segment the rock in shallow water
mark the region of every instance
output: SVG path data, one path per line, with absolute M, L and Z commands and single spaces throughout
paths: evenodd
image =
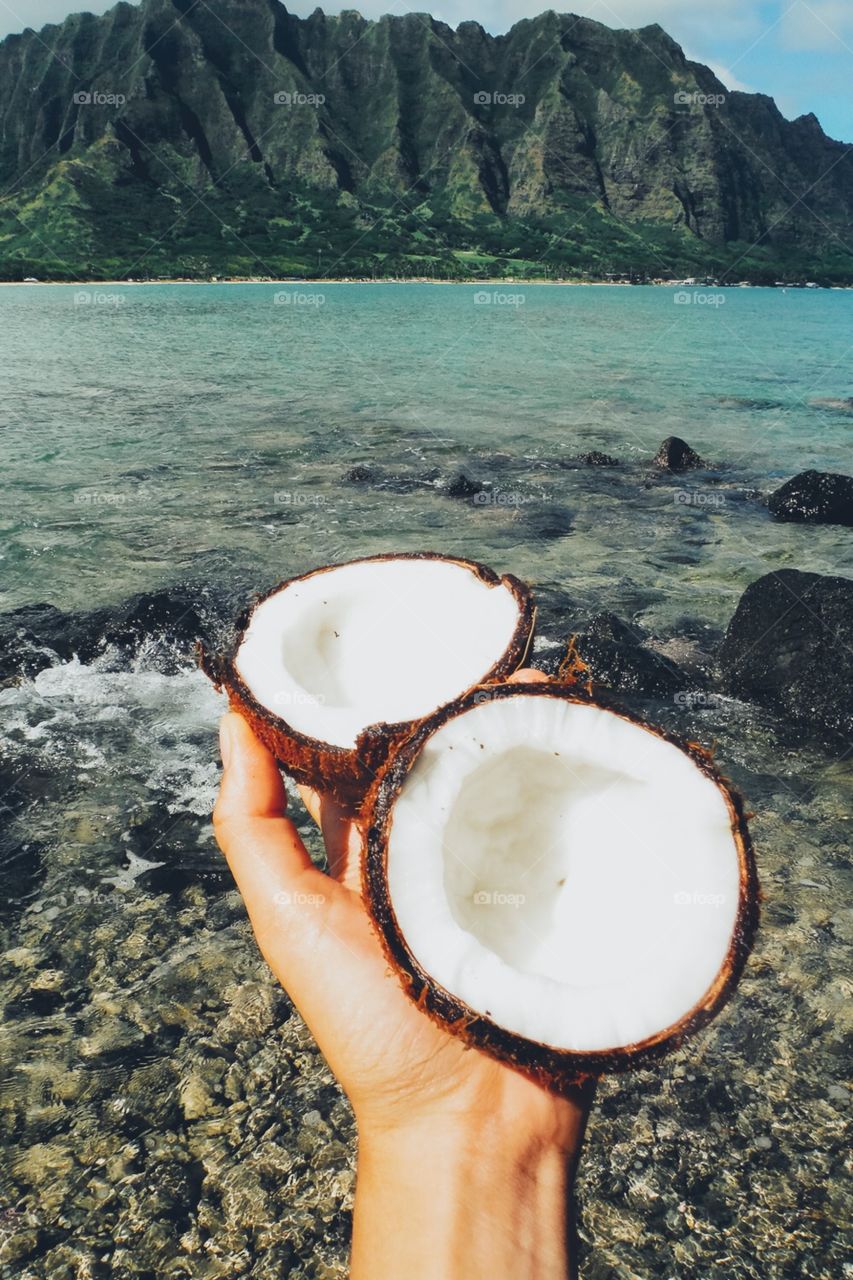
M 732 619 L 718 656 L 725 682 L 732 693 L 760 703 L 817 730 L 842 735 L 853 734 L 853 580 L 792 570 L 782 570 L 764 576 L 747 588 Z
M 198 591 L 188 587 L 176 587 L 134 595 L 115 607 L 104 607 L 81 613 L 66 612 L 49 603 L 26 606 L 0 615 L 0 682 L 33 677 L 59 660 L 65 662 L 77 657 L 82 663 L 90 663 L 111 648 L 121 661 L 133 659 L 145 645 L 155 643 L 158 647 L 158 670 L 171 675 L 191 658 L 197 639 L 208 637 L 211 628 L 223 626 L 228 607 L 203 599 Z
M 779 520 L 814 523 L 826 523 L 853 526 L 853 478 L 842 474 L 808 470 L 793 477 L 772 494 L 768 500 L 768 508 Z
M 587 453 L 580 455 L 578 461 L 588 466 L 615 467 L 620 465 L 619 459 L 598 450 L 594 450 Z
M 697 453 L 683 439 L 671 436 L 663 441 L 653 461 L 656 466 L 662 469 L 677 472 L 704 467 L 707 465 Z
M 610 689 L 659 697 L 665 697 L 687 687 L 688 679 L 674 662 L 646 647 L 644 634 L 611 613 L 602 613 L 593 617 L 582 632 L 577 636 L 576 647 L 595 682 Z
M 482 482 L 470 478 L 463 472 L 459 472 L 449 483 L 446 491 L 449 497 L 462 498 L 472 497 L 483 491 L 484 487 Z
M 364 464 L 356 464 L 345 473 L 343 479 L 349 483 L 367 483 L 375 479 L 373 470 L 368 466 Z

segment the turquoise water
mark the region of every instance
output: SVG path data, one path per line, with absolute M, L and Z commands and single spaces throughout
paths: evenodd
M 393 549 L 436 548 L 475 557 L 533 584 L 552 644 L 588 613 L 609 609 L 647 628 L 658 648 L 692 672 L 706 667 L 746 584 L 776 567 L 851 574 L 850 530 L 775 523 L 761 499 L 805 467 L 851 471 L 853 292 L 737 290 L 676 304 L 673 289 L 355 285 L 1 287 L 0 614 L 44 600 L 79 616 L 167 586 L 183 601 L 201 584 L 229 611 L 246 592 L 324 562 Z M 51 651 L 38 674 L 13 672 L 0 692 L 0 1280 L 140 1280 L 250 1275 L 259 1280 L 345 1280 L 353 1175 L 353 1120 L 304 1028 L 263 965 L 209 829 L 219 773 L 214 732 L 223 703 L 187 654 L 165 643 L 63 660 Z M 602 1082 L 579 1179 L 584 1280 L 824 1280 L 843 1274 L 847 1090 L 853 772 L 844 749 L 809 740 L 767 711 L 718 695 L 640 700 L 648 716 L 709 747 L 748 801 L 765 901 L 758 941 L 736 996 L 710 1028 L 652 1070 Z M 712 466 L 680 476 L 662 475 L 650 461 L 666 435 L 681 434 Z M 571 459 L 594 448 L 619 457 L 619 468 L 579 467 Z M 450 496 L 448 485 L 461 471 L 484 486 L 475 500 Z M 318 842 L 295 801 L 293 811 L 318 858 Z M 371 469 L 367 482 L 343 479 L 355 463 Z
M 776 562 L 830 570 L 844 550 L 836 531 L 811 530 L 804 557 L 801 532 L 776 525 L 741 497 L 750 488 L 763 493 L 803 468 L 849 469 L 851 433 L 849 354 L 853 338 L 853 293 L 844 291 L 682 290 L 697 301 L 675 303 L 679 291 L 661 288 L 320 284 L 312 285 L 13 287 L 0 289 L 4 431 L 2 608 L 47 597 L 66 607 L 110 601 L 177 575 L 203 573 L 206 551 L 256 566 L 259 576 L 277 578 L 320 561 L 360 552 L 423 545 L 496 557 L 502 567 L 554 585 L 569 573 L 578 592 L 614 587 L 612 572 L 650 597 L 668 589 L 672 562 L 698 535 L 715 543 L 713 558 L 680 574 L 710 616 L 727 607 L 745 582 Z M 717 479 L 726 502 L 705 509 L 666 490 L 642 491 L 637 471 L 667 434 L 680 434 L 721 470 Z M 342 471 L 360 461 L 427 482 L 414 495 L 341 484 Z M 482 507 L 449 505 L 440 484 L 461 468 L 495 487 L 505 497 Z M 632 470 L 603 473 L 560 470 L 558 461 L 593 447 L 617 454 Z M 574 521 L 574 543 L 535 536 L 546 503 L 566 506 Z

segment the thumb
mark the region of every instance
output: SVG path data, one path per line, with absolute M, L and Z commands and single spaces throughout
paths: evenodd
M 333 909 L 340 919 L 341 900 L 350 896 L 342 886 L 315 867 L 292 821 L 286 816 L 287 794 L 274 758 L 253 733 L 243 717 L 231 711 L 222 718 L 220 734 L 224 770 L 213 817 L 215 837 L 228 862 L 246 906 L 259 945 L 269 965 L 300 1007 L 311 1002 L 311 994 L 324 963 L 340 963 L 346 946 L 329 926 Z

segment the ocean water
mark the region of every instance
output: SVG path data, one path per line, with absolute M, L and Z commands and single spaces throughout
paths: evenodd
M 687 670 L 706 668 L 746 585 L 779 566 L 851 575 L 850 531 L 775 523 L 761 499 L 803 468 L 851 471 L 853 294 L 842 291 L 305 284 L 0 287 L 3 454 L 0 535 L 0 625 L 11 610 L 47 601 L 90 632 L 108 625 L 132 595 L 165 590 L 222 614 L 252 590 L 325 562 L 396 549 L 432 549 L 470 556 L 529 580 L 543 605 L 542 653 L 592 613 L 610 610 L 642 627 Z M 208 827 L 218 774 L 214 734 L 222 702 L 164 626 L 164 634 L 75 656 L 46 650 L 36 667 L 9 671 L 0 689 L 0 866 L 6 887 L 0 917 L 0 1277 L 344 1276 L 353 1165 L 353 1122 L 304 1029 L 261 965 Z M 749 800 L 765 900 L 760 939 L 737 996 L 714 1026 L 655 1070 L 602 1085 L 579 1184 L 585 1278 L 833 1278 L 843 1272 L 844 1063 L 851 1023 L 843 944 L 849 942 L 851 767 L 842 747 L 813 740 L 757 707 L 718 697 L 642 701 L 645 713 L 708 746 Z M 710 466 L 676 478 L 650 466 L 667 435 L 684 436 Z M 596 448 L 618 457 L 618 468 L 579 466 L 576 456 Z M 461 472 L 484 487 L 468 499 L 448 491 Z M 356 464 L 369 469 L 366 481 L 344 478 Z

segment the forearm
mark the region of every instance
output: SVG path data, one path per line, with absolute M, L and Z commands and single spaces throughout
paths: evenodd
M 526 1127 L 523 1121 L 501 1123 L 497 1118 L 425 1125 L 412 1132 L 362 1135 L 359 1150 L 351 1280 L 564 1280 L 572 1274 L 568 1226 L 572 1180 L 586 1117 L 586 1108 L 566 1103 L 567 1113 L 559 1136 Z

